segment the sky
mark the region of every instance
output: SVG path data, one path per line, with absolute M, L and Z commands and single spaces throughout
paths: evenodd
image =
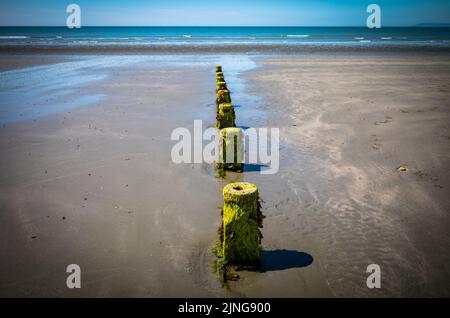
M 367 17 L 366 7 L 373 2 L 381 7 L 382 26 L 411 26 L 421 23 L 450 23 L 450 0 L 371 0 L 367 1 L 361 0 L 270 0 L 163 0 L 68 0 L 0 0 L 0 26 L 65 26 L 67 16 L 66 7 L 71 3 L 77 3 L 81 8 L 81 16 L 82 26 L 365 26 Z

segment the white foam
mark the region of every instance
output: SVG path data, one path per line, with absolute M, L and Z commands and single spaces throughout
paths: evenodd
M 0 36 L 0 39 L 23 39 L 30 38 L 29 36 Z

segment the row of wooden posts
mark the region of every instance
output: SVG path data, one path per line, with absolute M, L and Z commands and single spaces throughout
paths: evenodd
M 237 280 L 239 276 L 236 271 L 240 269 L 258 269 L 260 265 L 261 243 L 262 236 L 261 232 L 263 217 L 260 206 L 258 189 L 256 185 L 248 182 L 235 182 L 225 186 L 223 190 L 224 205 L 222 211 L 222 221 L 218 231 L 218 239 L 216 249 L 216 253 L 219 259 L 224 278 L 230 280 Z M 229 170 L 243 172 L 243 138 L 241 130 L 236 127 L 236 116 L 230 93 L 221 66 L 216 66 L 216 90 L 217 94 L 216 105 L 216 126 L 220 131 L 219 161 L 215 165 L 220 170 Z M 234 159 L 230 162 L 225 154 L 232 152 Z

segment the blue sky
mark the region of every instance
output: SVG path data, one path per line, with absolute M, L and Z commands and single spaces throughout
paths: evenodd
M 82 25 L 105 26 L 127 25 L 132 26 L 164 26 L 168 25 L 183 26 L 332 26 L 365 26 L 365 22 L 368 15 L 365 10 L 368 4 L 375 3 L 381 6 L 382 12 L 382 26 L 409 26 L 421 23 L 450 23 L 450 0 L 430 0 L 426 1 L 410 0 L 344 0 L 340 1 L 322 0 L 247 0 L 243 1 L 231 0 L 154 0 L 73 0 L 69 1 L 53 0 L 0 0 L 0 25 L 24 25 L 28 26 L 43 25 L 57 25 L 64 26 L 67 15 L 65 11 L 66 6 L 71 3 L 76 3 L 80 5 L 82 12 Z

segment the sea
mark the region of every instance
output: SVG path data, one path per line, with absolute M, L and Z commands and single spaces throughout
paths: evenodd
M 82 27 L 78 29 L 70 29 L 66 27 L 0 27 L 0 46 L 62 46 L 66 47 L 88 46 L 153 47 L 176 46 L 196 47 L 233 46 L 282 46 L 299 47 L 303 46 L 348 47 L 413 47 L 450 48 L 450 27 L 384 27 L 377 29 L 370 29 L 366 27 Z

